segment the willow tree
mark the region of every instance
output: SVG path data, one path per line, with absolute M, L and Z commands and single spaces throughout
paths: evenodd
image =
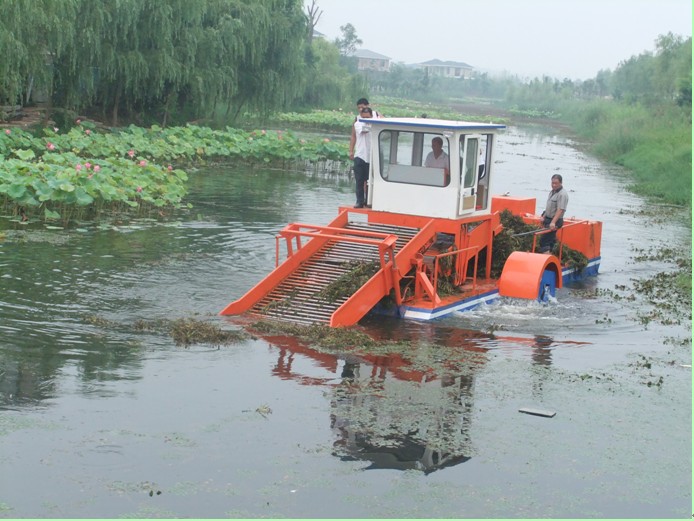
M 190 117 L 210 116 L 221 103 L 237 113 L 244 107 L 262 111 L 280 108 L 296 97 L 302 84 L 304 34 L 306 21 L 300 0 L 178 0 L 165 3 L 158 0 L 121 0 L 140 7 L 141 13 L 135 18 L 131 7 L 125 16 L 124 25 L 135 19 L 136 26 L 126 35 L 123 31 L 114 33 L 117 63 L 110 84 L 113 94 L 105 96 L 116 108 L 124 103 L 114 97 L 119 95 L 130 103 L 129 108 L 139 108 L 151 113 L 164 108 L 166 115 L 171 109 L 186 110 Z
M 72 35 L 72 24 L 65 24 L 66 19 L 74 15 L 76 6 L 82 0 L 2 0 L 0 4 L 0 103 L 28 104 L 33 90 L 38 87 L 50 94 L 53 61 L 67 52 Z
M 166 115 L 195 69 L 197 38 L 208 1 L 200 0 L 82 0 L 74 22 L 75 34 L 70 53 L 60 61 L 56 74 L 60 104 L 78 109 L 89 107 L 98 110 L 117 124 L 120 112 L 124 112 L 130 117 L 136 116 L 147 117 L 163 111 Z
M 53 93 L 56 106 L 78 111 L 91 110 L 116 124 L 122 115 L 144 121 L 157 118 L 165 123 L 173 111 L 191 118 L 211 115 L 218 106 L 226 106 L 237 114 L 244 106 L 261 112 L 284 107 L 298 97 L 306 81 L 304 53 L 307 20 L 300 0 L 1 0 L 0 5 L 0 101 L 28 100 L 32 80 L 41 77 Z
M 234 110 L 235 116 L 244 107 L 261 112 L 284 108 L 301 95 L 307 78 L 304 58 L 305 34 L 307 21 L 301 0 L 247 0 L 239 3 L 234 11 L 235 19 L 239 20 L 241 28 L 240 39 L 243 43 L 236 63 L 237 79 L 237 88 L 227 100 L 228 106 Z

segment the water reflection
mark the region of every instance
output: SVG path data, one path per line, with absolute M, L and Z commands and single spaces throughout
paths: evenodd
M 273 375 L 305 385 L 327 386 L 330 406 L 330 426 L 335 437 L 332 454 L 344 461 L 368 461 L 367 469 L 420 470 L 426 474 L 468 461 L 473 453 L 470 431 L 473 414 L 475 376 L 485 363 L 486 351 L 479 343 L 489 337 L 477 331 L 439 327 L 437 337 L 447 339 L 446 343 L 413 342 L 402 348 L 402 352 L 376 353 L 353 351 L 342 353 L 326 352 L 310 347 L 294 337 L 275 335 L 263 335 L 278 351 L 277 361 L 272 370 Z M 324 377 L 312 376 L 317 365 L 332 376 Z M 423 336 L 434 333 L 434 329 L 430 325 L 418 329 Z M 307 367 L 306 358 L 313 362 Z M 412 341 L 411 330 L 408 339 Z
M 551 337 L 540 335 L 535 335 L 532 350 L 532 359 L 535 364 L 543 366 L 550 366 L 552 363 L 552 352 L 551 347 L 554 341 Z
M 386 375 L 372 373 L 365 379 L 360 375 L 361 364 L 345 361 L 342 371 L 342 383 L 332 390 L 330 425 L 337 438 L 333 445 L 333 454 L 344 461 L 362 460 L 370 463 L 365 469 L 390 469 L 405 470 L 416 469 L 428 474 L 444 467 L 450 467 L 469 460 L 471 452 L 470 432 L 473 376 L 446 374 L 439 379 L 422 383 L 418 386 L 396 387 L 388 384 Z

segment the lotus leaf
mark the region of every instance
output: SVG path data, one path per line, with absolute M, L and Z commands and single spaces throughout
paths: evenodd
M 17 183 L 13 183 L 6 192 L 9 197 L 16 199 L 20 199 L 26 195 L 27 191 L 26 186 L 23 184 Z
M 19 158 L 25 161 L 27 161 L 36 157 L 36 155 L 33 150 L 29 149 L 18 149 L 13 151 L 14 154 Z

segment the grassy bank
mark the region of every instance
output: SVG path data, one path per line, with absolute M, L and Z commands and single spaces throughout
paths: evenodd
M 634 181 L 628 186 L 631 191 L 662 203 L 691 207 L 692 195 L 692 165 L 691 161 L 692 141 L 691 112 L 678 106 L 663 104 L 649 107 L 641 104 L 627 104 L 605 99 L 597 99 L 590 101 L 552 99 L 548 98 L 540 102 L 527 101 L 510 109 L 520 117 L 552 119 L 566 124 L 589 144 L 590 151 L 605 162 L 621 165 L 627 169 Z
M 692 165 L 691 161 L 692 143 L 691 123 L 688 116 L 678 108 L 665 106 L 650 108 L 639 105 L 624 105 L 605 100 L 597 100 L 592 102 L 571 104 L 562 111 L 561 118 L 569 123 L 577 133 L 592 143 L 592 151 L 602 159 L 624 166 L 633 174 L 633 182 L 630 188 L 635 193 L 669 203 L 691 207 L 692 191 Z

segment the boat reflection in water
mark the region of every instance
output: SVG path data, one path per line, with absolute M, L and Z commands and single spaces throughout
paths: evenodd
M 329 388 L 330 410 L 330 426 L 336 436 L 332 453 L 344 461 L 362 460 L 370 463 L 365 469 L 418 469 L 426 474 L 470 460 L 473 451 L 470 437 L 475 375 L 485 364 L 487 348 L 480 346 L 492 337 L 482 332 L 440 327 L 423 329 L 424 336 L 437 332 L 431 343 L 424 342 L 422 338 L 413 340 L 410 330 L 409 342 L 398 353 L 380 354 L 353 351 L 338 353 L 327 353 L 309 347 L 293 336 L 260 335 L 279 349 L 278 360 L 272 371 L 275 375 L 307 385 L 321 385 Z M 335 375 L 331 377 L 317 377 L 305 374 L 294 367 L 308 367 L 301 361 L 305 357 L 311 358 L 313 368 L 317 365 Z M 384 334 L 394 341 L 392 331 Z
M 442 468 L 456 465 L 469 460 L 472 449 L 469 434 L 471 419 L 472 393 L 474 376 L 445 374 L 440 378 L 426 378 L 416 386 L 401 386 L 389 384 L 388 377 L 371 374 L 366 378 L 361 377 L 362 363 L 345 361 L 342 370 L 343 383 L 334 389 L 332 400 L 331 427 L 336 435 L 333 454 L 346 461 L 355 460 L 370 461 L 368 469 L 396 469 L 401 470 L 416 469 L 428 474 Z M 398 397 L 399 403 L 393 403 L 393 395 Z

